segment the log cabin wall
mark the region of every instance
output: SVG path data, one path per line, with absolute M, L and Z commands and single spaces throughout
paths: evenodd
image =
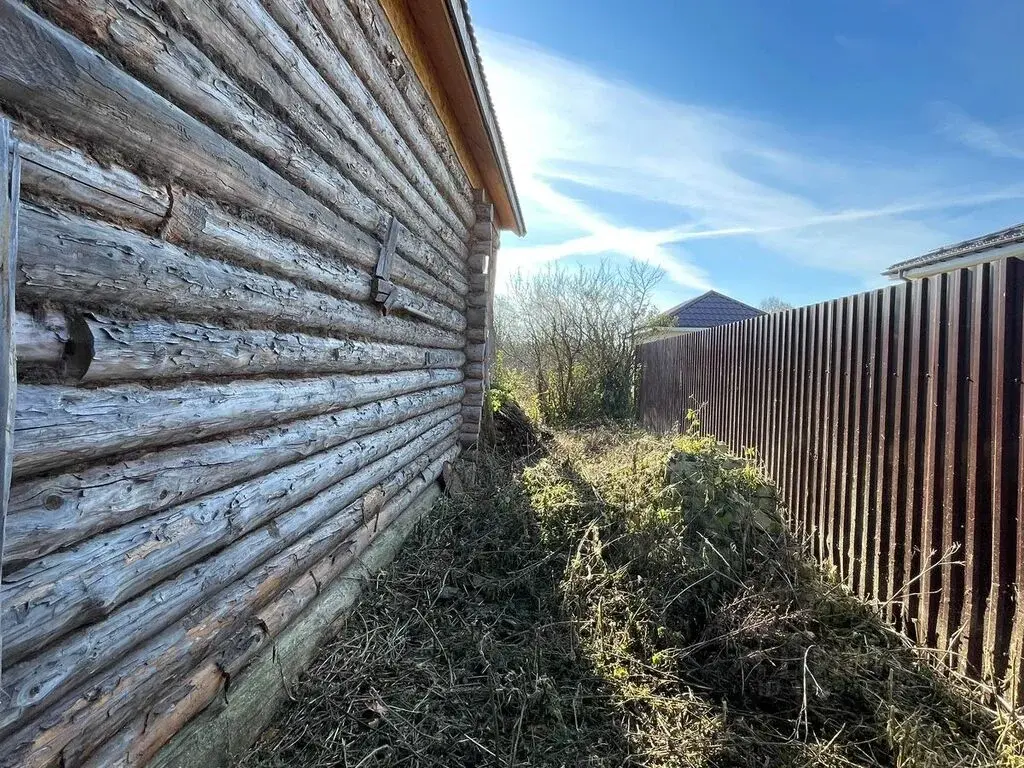
M 477 435 L 483 396 L 497 234 L 492 204 L 473 191 L 441 124 L 379 9 L 364 0 L 0 0 L 0 116 L 12 119 L 22 165 L 15 324 L 18 375 L 13 467 L 3 560 L 0 758 L 5 766 L 143 765 L 194 714 L 203 710 L 402 511 L 431 494 L 444 464 Z
M 465 377 L 464 385 L 466 390 L 462 408 L 463 425 L 460 439 L 463 445 L 474 445 L 479 439 L 490 370 L 489 362 L 493 355 L 493 300 L 498 234 L 494 218 L 494 208 L 483 191 L 479 190 L 475 195 L 476 224 L 473 228 L 469 261 L 469 290 L 467 296 L 467 333 Z

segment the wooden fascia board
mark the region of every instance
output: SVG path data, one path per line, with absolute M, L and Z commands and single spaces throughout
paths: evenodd
M 480 74 L 476 73 L 477 80 L 467 67 L 467 61 L 475 63 L 466 22 L 460 11 L 446 0 L 379 0 L 448 134 L 454 149 L 474 187 L 484 188 L 495 207 L 500 228 L 521 234 L 525 232 L 512 189 L 507 162 L 499 148 L 493 115 L 484 115 L 474 82 L 479 82 Z M 459 19 L 452 19 L 453 7 Z

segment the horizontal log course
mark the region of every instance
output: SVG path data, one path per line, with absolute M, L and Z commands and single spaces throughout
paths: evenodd
M 84 683 L 26 723 L 18 723 L 20 729 L 0 743 L 0 753 L 10 756 L 11 764 L 37 768 L 82 764 L 100 745 L 160 697 L 180 684 L 182 676 L 197 668 L 210 651 L 242 629 L 253 612 L 268 604 L 300 575 L 327 557 L 354 554 L 345 535 L 363 522 L 361 501 L 344 508 L 315 530 L 220 591 L 204 597 L 203 602 L 163 631 L 136 646 L 100 675 Z M 438 444 L 427 456 L 429 460 L 450 450 L 451 440 Z M 336 509 L 330 494 L 323 494 L 325 503 Z
M 15 131 L 19 141 L 19 152 L 23 161 L 22 190 L 25 195 L 75 203 L 96 210 L 98 199 L 102 200 L 100 206 L 105 216 L 116 222 L 121 222 L 155 233 L 171 209 L 171 195 L 166 187 L 144 182 L 134 174 L 115 165 L 101 166 L 77 148 L 43 136 L 22 124 L 16 124 Z
M 467 359 L 474 362 L 479 362 L 485 360 L 487 355 L 487 343 L 477 342 L 466 343 L 465 350 L 465 354 Z
M 241 67 L 260 91 L 277 97 L 282 89 L 294 94 L 292 99 L 279 103 L 279 113 L 296 122 L 305 116 L 304 131 L 324 157 L 315 152 L 279 118 L 269 112 L 177 30 L 170 28 L 140 1 L 82 0 L 75 3 L 40 0 L 40 7 L 79 38 L 127 64 L 132 73 L 181 108 L 259 157 L 267 166 L 364 230 L 374 233 L 389 211 L 395 211 L 408 229 L 400 246 L 444 282 L 465 282 L 453 265 L 460 263 L 468 234 L 463 226 L 461 236 L 449 230 L 369 137 L 357 130 L 354 116 L 342 104 L 327 100 L 328 87 L 267 14 L 245 2 L 212 7 L 200 0 L 164 4 L 165 12 L 181 12 L 199 36 L 214 38 L 206 48 L 237 69 Z M 416 213 L 392 185 L 403 185 L 408 197 L 418 203 Z M 316 105 L 309 102 L 316 78 L 323 90 Z M 249 39 L 240 35 L 224 15 L 231 16 L 230 22 L 248 29 Z M 354 148 L 357 143 L 364 152 L 375 152 L 371 162 Z M 331 120 L 308 115 L 319 107 Z M 293 93 L 282 77 L 301 92 Z M 449 233 L 447 243 L 438 233 Z
M 179 686 L 169 692 L 90 756 L 83 768 L 136 768 L 142 765 L 208 765 L 227 764 L 257 738 L 300 675 L 307 669 L 315 653 L 341 629 L 364 586 L 391 561 L 417 523 L 423 520 L 442 492 L 437 482 L 424 483 L 417 477 L 405 489 L 385 506 L 380 519 L 391 518 L 392 523 L 374 532 L 360 552 L 355 542 L 356 555 L 329 556 L 313 567 L 318 571 L 329 564 L 339 564 L 342 570 L 328 583 L 316 576 L 323 589 L 277 636 L 267 636 L 256 657 L 239 676 L 211 675 L 216 669 L 215 651 Z M 188 742 L 194 734 L 202 743 L 195 752 L 179 742 L 189 754 L 156 753 L 170 739 L 181 734 Z M 223 698 L 228 706 L 209 713 L 211 717 L 195 724 L 200 733 L 190 730 L 186 737 L 181 728 L 216 700 Z M 314 573 L 306 572 L 286 592 L 302 590 Z M 214 725 L 215 738 L 210 741 L 203 725 Z M 359 528 L 353 536 L 363 536 L 369 528 Z M 228 686 L 234 698 L 229 701 L 225 695 Z M 426 486 L 409 502 L 417 487 Z M 225 718 L 236 722 L 215 724 Z
M 374 307 L 312 291 L 290 282 L 194 254 L 167 242 L 74 215 L 47 211 L 31 205 L 23 205 L 19 244 L 18 293 L 29 300 L 53 300 L 104 306 L 127 306 L 145 313 L 166 312 L 185 318 L 204 319 L 212 314 L 236 318 L 256 324 L 284 324 L 300 329 L 318 329 L 402 343 L 455 349 L 465 346 L 459 331 L 434 328 L 426 323 L 393 316 L 383 317 Z
M 4 557 L 5 573 L 11 573 L 22 564 L 130 522 L 300 460 L 370 433 L 461 401 L 462 387 L 452 385 L 387 399 L 270 428 L 249 430 L 206 442 L 190 444 L 57 475 L 15 483 L 11 489 Z
M 180 8 L 183 13 L 177 20 L 187 23 L 195 34 L 222 57 L 229 56 L 224 47 L 230 39 L 221 32 L 241 31 L 242 39 L 234 38 L 235 49 L 243 51 L 248 55 L 231 57 L 231 65 L 251 83 L 271 96 L 276 106 L 308 136 L 325 135 L 332 129 L 341 131 L 341 139 L 357 147 L 368 157 L 373 157 L 377 176 L 385 176 L 423 207 L 422 199 L 379 147 L 374 136 L 360 126 L 356 117 L 312 64 L 260 4 L 252 0 L 242 0 L 226 5 L 204 0 L 168 0 L 168 4 Z M 421 213 L 428 228 L 436 228 L 437 232 L 425 230 L 426 242 L 410 240 L 408 246 L 426 260 L 438 256 L 446 260 L 458 276 L 460 293 L 467 286 L 462 274 L 469 229 L 442 204 L 441 211 L 448 214 L 446 222 L 442 222 L 435 212 L 426 208 Z M 425 176 L 417 181 L 430 189 L 433 185 Z M 421 224 L 409 224 L 418 232 Z M 393 204 L 387 207 L 396 211 L 397 206 Z M 431 254 L 428 245 L 437 251 Z M 339 57 L 335 48 L 332 56 Z
M 472 198 L 472 191 L 464 174 L 456 171 L 462 167 L 443 123 L 439 117 L 431 100 L 395 34 L 381 4 L 372 0 L 309 0 L 315 11 L 326 25 L 331 18 L 336 19 L 330 27 L 335 39 L 340 41 L 342 30 L 349 30 L 350 37 L 355 39 L 357 48 L 347 48 L 354 65 L 382 103 L 391 103 L 395 111 L 401 107 L 396 102 L 404 101 L 414 118 L 420 125 L 461 186 L 462 193 Z M 389 99 L 393 88 L 401 94 L 397 99 Z
M 223 643 L 177 688 L 110 740 L 91 761 L 94 765 L 126 768 L 145 765 L 169 739 L 194 717 L 210 705 L 231 681 L 236 680 L 247 671 L 247 665 L 295 621 L 310 604 L 339 578 L 351 578 L 348 571 L 359 556 L 410 507 L 420 504 L 425 494 L 432 501 L 438 493 L 435 481 L 444 463 L 456 457 L 459 451 L 453 446 L 437 458 L 387 503 L 373 523 L 361 525 L 349 533 L 346 550 L 328 556 L 300 575 L 275 599 L 257 612 L 240 631 Z
M 418 118 L 414 115 L 398 90 L 388 72 L 372 51 L 356 20 L 344 3 L 310 0 L 302 6 L 311 8 L 335 47 L 349 64 L 354 75 L 352 83 L 345 81 L 343 89 L 353 94 L 349 101 L 354 105 L 367 105 L 366 124 L 382 124 L 381 135 L 391 135 L 385 124 L 389 121 L 405 139 L 425 168 L 437 187 L 455 210 L 464 226 L 471 226 L 474 221 L 471 188 L 465 171 L 452 150 L 447 137 L 439 125 L 433 127 L 439 141 L 434 144 Z M 385 144 L 398 143 L 394 138 Z
M 70 339 L 70 333 L 66 319 L 61 313 L 47 312 L 40 316 L 20 311 L 16 313 L 14 329 L 18 364 L 37 364 L 51 366 L 59 366 L 65 357 L 67 343 Z
M 357 468 L 397 450 L 396 456 L 409 459 L 458 428 L 458 405 L 448 407 L 350 442 L 283 467 L 106 532 L 73 547 L 46 555 L 5 577 L 2 623 L 7 664 L 13 663 L 80 626 L 109 615 L 118 606 L 207 555 L 352 474 Z M 393 472 L 401 463 L 389 467 Z
M 457 368 L 464 364 L 466 357 L 460 350 L 436 349 L 260 330 L 236 330 L 204 324 L 152 320 L 125 321 L 88 314 L 79 322 L 88 335 L 87 343 L 91 351 L 88 367 L 80 377 L 83 382 L 161 378 L 228 376 L 245 375 L 386 372 L 432 368 Z
M 382 151 L 430 204 L 454 235 L 454 242 L 447 240 L 460 256 L 459 271 L 464 271 L 464 254 L 470 226 L 451 205 L 406 141 L 377 103 L 346 59 L 334 44 L 326 30 L 304 0 L 269 0 L 264 5 L 278 26 L 289 35 L 325 84 L 329 83 L 332 93 L 327 93 L 318 87 L 316 95 L 323 99 L 334 95 L 330 100 L 342 105 L 353 120 L 349 123 L 352 139 L 368 157 L 375 160 L 377 153 Z M 258 24 L 269 19 L 247 11 L 248 15 Z M 345 119 L 346 113 L 335 106 L 339 118 Z M 465 213 L 472 207 L 465 200 Z M 310 83 L 316 87 L 315 80 L 308 78 Z
M 471 273 L 477 273 L 488 274 L 489 256 L 489 250 L 483 250 L 475 245 L 471 250 L 467 260 L 467 266 Z
M 137 384 L 116 385 L 95 389 L 41 385 L 18 386 L 14 471 L 16 477 L 87 462 L 92 464 L 106 456 L 197 441 L 235 431 L 253 429 L 369 403 L 398 395 L 461 382 L 463 374 L 459 370 L 435 369 L 383 374 L 340 375 L 309 379 L 275 380 L 247 380 L 224 383 L 188 383 L 166 388 L 154 388 Z
M 1 0 L 0 5 L 0 48 L 23 51 L 23 55 L 0 59 L 0 100 L 47 122 L 53 129 L 133 158 L 148 175 L 177 181 L 204 194 L 267 218 L 299 241 L 311 241 L 334 251 L 339 243 L 363 241 L 364 248 L 344 254 L 370 268 L 376 264 L 376 249 L 388 223 L 382 219 L 370 236 L 186 113 L 15 0 Z M 407 242 L 399 251 L 412 259 Z
M 343 232 L 327 246 L 322 242 L 318 251 L 225 212 L 216 204 L 182 188 L 173 189 L 147 182 L 118 165 L 101 165 L 81 151 L 49 139 L 21 123 L 15 127 L 23 157 L 22 196 L 49 205 L 53 201 L 83 209 L 106 220 L 161 237 L 209 256 L 228 259 L 241 266 L 282 276 L 329 294 L 363 302 L 372 300 L 371 276 L 377 257 L 377 245 L 366 238 L 346 242 Z M 410 308 L 443 328 L 464 328 L 464 299 L 418 267 L 398 258 L 393 264 L 392 278 L 397 284 L 396 306 Z M 357 251 L 356 267 L 335 255 L 339 247 L 347 259 Z
M 393 439 L 394 428 L 380 433 L 380 449 L 368 450 L 369 438 L 363 438 L 353 449 L 360 449 L 367 462 L 362 468 L 350 461 L 341 472 L 329 475 L 314 495 L 297 496 L 283 512 L 254 514 L 251 519 L 262 521 L 247 530 L 240 526 L 234 540 L 214 554 L 179 572 L 99 619 L 5 670 L 5 691 L 8 705 L 0 716 L 0 734 L 6 734 L 42 708 L 115 663 L 129 650 L 165 629 L 207 599 L 304 536 L 314 532 L 345 507 L 357 506 L 351 529 L 364 522 L 372 526 L 385 500 L 393 497 L 404 485 L 431 466 L 433 454 L 446 453 L 454 439 L 454 425 L 450 423 L 426 430 L 420 436 L 397 444 Z M 82 572 L 86 580 L 101 576 L 89 567 Z M 60 591 L 60 583 L 54 585 L 55 593 Z
M 463 405 L 469 405 L 482 406 L 484 402 L 484 395 L 482 391 L 476 392 L 467 392 L 463 399 Z

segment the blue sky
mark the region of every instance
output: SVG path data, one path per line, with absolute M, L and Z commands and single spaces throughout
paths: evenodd
M 529 231 L 524 240 L 505 234 L 500 258 L 502 273 L 550 264 L 638 259 L 658 265 L 667 272 L 656 299 L 663 308 L 711 287 L 753 304 L 771 294 L 800 305 L 883 285 L 879 272 L 894 261 L 1024 221 L 1024 0 L 569 0 L 472 0 L 471 8 Z

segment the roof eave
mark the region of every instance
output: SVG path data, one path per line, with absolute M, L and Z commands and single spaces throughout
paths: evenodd
M 524 236 L 526 231 L 523 215 L 514 184 L 506 151 L 500 133 L 487 86 L 480 65 L 479 50 L 466 11 L 464 0 L 444 0 L 470 81 L 489 141 L 491 152 L 501 177 L 512 213 L 513 221 L 509 228 L 517 235 Z
M 926 263 L 895 265 L 881 274 L 893 280 L 910 280 L 931 277 L 946 272 L 974 266 L 1003 258 L 1018 257 L 1024 257 L 1024 243 L 1015 243 L 1007 245 L 964 254 L 950 258 L 939 259 Z

